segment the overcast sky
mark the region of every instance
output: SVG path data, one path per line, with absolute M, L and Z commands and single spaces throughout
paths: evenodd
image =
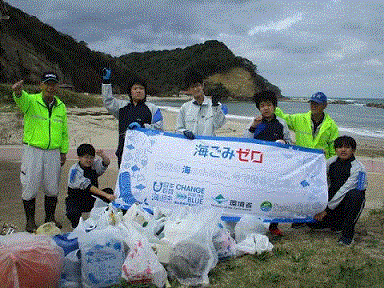
M 382 1 L 266 1 L 220 0 L 216 1 L 188 0 L 167 1 L 163 0 L 85 0 L 81 1 L 39 0 L 5 0 L 11 5 L 16 7 L 80 41 L 86 41 L 92 50 L 101 51 L 116 56 L 133 52 L 181 48 L 212 39 L 222 41 L 238 56 L 245 57 L 258 66 L 258 73 L 279 87 L 286 96 L 307 97 L 317 91 L 322 91 L 331 98 L 364 98 L 369 97 L 384 98 L 384 5 Z

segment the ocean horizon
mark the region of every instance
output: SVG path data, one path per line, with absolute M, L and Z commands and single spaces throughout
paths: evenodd
M 349 102 L 351 104 L 329 104 L 326 111 L 335 121 L 339 128 L 340 133 L 349 133 L 367 137 L 382 138 L 384 139 L 384 109 L 365 106 L 366 103 L 384 104 L 384 99 L 365 98 L 361 99 L 339 98 L 333 100 L 354 100 Z M 241 120 L 246 122 L 251 120 L 254 116 L 260 114 L 253 102 L 234 102 L 222 102 L 228 106 L 228 118 Z M 281 101 L 277 104 L 284 112 L 289 114 L 302 113 L 309 111 L 309 103 L 302 101 Z M 156 100 L 152 102 L 160 107 L 177 112 L 178 110 L 184 102 L 179 100 L 175 101 L 169 100 Z

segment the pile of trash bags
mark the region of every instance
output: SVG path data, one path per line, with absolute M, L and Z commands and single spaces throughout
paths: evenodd
M 175 278 L 183 285 L 191 286 L 209 284 L 208 272 L 220 261 L 245 254 L 253 254 L 272 250 L 273 246 L 265 235 L 267 226 L 259 219 L 246 214 L 238 223 L 223 222 L 216 211 L 209 209 L 183 207 L 177 210 L 153 209 L 153 211 L 134 203 L 125 214 L 111 205 L 104 207 L 94 207 L 85 221 L 82 217 L 77 227 L 70 233 L 62 234 L 52 233 L 52 227 L 47 227 L 38 235 L 21 232 L 0 236 L 0 287 L 107 287 L 120 283 L 122 277 L 127 283 L 144 284 L 152 283 L 158 287 L 165 287 L 168 278 Z

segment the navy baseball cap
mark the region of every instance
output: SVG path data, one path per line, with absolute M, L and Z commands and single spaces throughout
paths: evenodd
M 47 72 L 43 74 L 41 82 L 44 83 L 50 81 L 59 82 L 59 78 L 58 78 L 57 74 L 56 74 L 53 72 Z
M 309 102 L 315 102 L 319 104 L 326 104 L 327 102 L 327 97 L 324 93 L 320 92 L 316 92 L 318 93 L 313 94 L 310 99 Z

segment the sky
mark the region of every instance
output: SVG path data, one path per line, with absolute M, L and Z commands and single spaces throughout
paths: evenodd
M 294 97 L 307 97 L 318 91 L 322 91 L 330 98 L 384 98 L 384 1 L 296 1 L 218 0 L 214 1 L 192 0 L 122 0 L 118 1 L 106 0 L 63 1 L 57 0 L 6 0 L 6 2 L 37 18 L 59 31 L 69 35 L 78 41 L 85 41 L 90 49 L 118 56 L 133 52 L 182 48 L 209 40 L 217 40 L 223 42 L 234 54 L 251 60 L 257 67 L 259 74 L 280 88 L 283 95 Z

